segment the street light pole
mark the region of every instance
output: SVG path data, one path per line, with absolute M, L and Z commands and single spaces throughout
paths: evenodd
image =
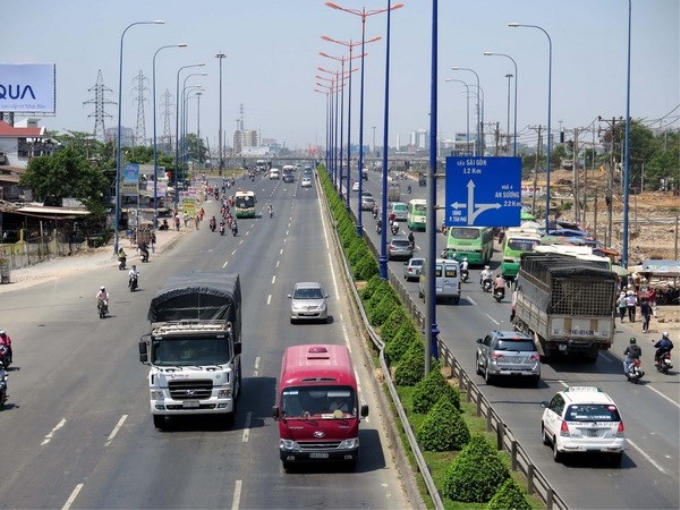
M 222 60 L 227 56 L 220 52 L 214 56 L 219 59 L 219 139 L 218 143 L 219 151 L 219 176 L 223 176 L 223 145 L 222 122 Z
M 514 75 L 515 80 L 514 89 L 514 108 L 513 147 L 513 157 L 517 157 L 517 107 L 518 67 L 516 61 L 509 54 L 486 51 L 484 53 L 485 56 L 501 56 L 509 59 L 513 63 L 515 72 Z
M 361 200 L 362 195 L 363 181 L 364 150 L 363 141 L 364 115 L 364 99 L 365 65 L 364 61 L 365 53 L 365 30 L 367 17 L 385 12 L 388 9 L 366 10 L 365 7 L 361 10 L 344 8 L 332 2 L 326 2 L 325 5 L 360 17 L 362 25 L 361 64 L 360 93 L 360 100 L 359 139 L 359 160 L 358 165 L 359 187 L 357 201 L 357 223 L 356 230 L 358 235 L 362 235 L 363 231 Z M 396 4 L 388 8 L 391 10 L 403 7 L 403 4 Z
M 632 0 L 628 0 L 628 36 L 627 59 L 626 105 L 625 145 L 624 152 L 624 192 L 623 215 L 622 265 L 624 268 L 628 268 L 629 244 L 629 223 L 628 219 L 629 211 L 629 181 L 630 175 L 629 171 L 630 155 L 630 96 L 631 74 L 631 36 L 632 14 Z
M 455 71 L 460 70 L 464 70 L 472 72 L 476 78 L 476 86 L 478 91 L 477 100 L 477 118 L 476 143 L 475 152 L 477 156 L 484 156 L 484 145 L 482 137 L 483 127 L 483 109 L 480 108 L 481 97 L 482 97 L 479 76 L 476 71 L 470 68 L 460 67 L 454 67 L 451 69 Z
M 132 27 L 137 25 L 160 24 L 164 24 L 163 20 L 156 20 L 152 21 L 143 21 L 131 23 L 123 31 L 120 38 L 119 67 L 119 86 L 118 109 L 118 119 L 116 149 L 116 168 L 115 191 L 116 195 L 115 202 L 114 225 L 114 255 L 118 253 L 119 241 L 120 205 L 120 185 L 122 165 L 121 158 L 121 141 L 122 131 L 121 127 L 122 119 L 122 85 L 123 63 L 123 57 L 124 37 L 127 31 Z
M 198 85 L 191 85 L 187 86 L 185 85 L 183 89 L 183 111 L 182 115 L 183 137 L 184 142 L 183 147 L 183 167 L 186 166 L 188 172 L 188 164 L 190 149 L 188 141 L 189 121 L 188 109 L 190 94 L 193 92 L 198 92 L 204 90 L 202 86 Z
M 162 46 L 156 50 L 153 57 L 152 72 L 152 93 L 153 97 L 152 101 L 153 107 L 153 150 L 154 160 L 153 169 L 154 173 L 153 204 L 154 211 L 153 216 L 153 227 L 157 229 L 158 211 L 158 205 L 157 188 L 158 176 L 157 153 L 157 138 L 156 105 L 156 57 L 161 50 L 169 48 L 183 48 L 187 47 L 187 43 L 178 43 L 180 44 L 166 45 Z
M 509 73 L 504 76 L 508 79 L 508 84 L 507 107 L 507 116 L 506 131 L 508 140 L 510 136 L 510 116 L 511 94 L 511 81 L 513 77 L 513 74 Z M 509 151 L 509 141 L 508 146 L 505 152 L 507 154 Z
M 465 82 L 461 80 L 453 79 L 447 79 L 446 82 L 458 82 L 464 85 L 466 89 L 466 119 L 467 117 L 466 126 L 466 155 L 469 155 L 470 146 L 469 148 L 470 138 L 469 113 L 469 100 L 470 96 L 469 85 Z
M 539 26 L 535 25 L 520 24 L 515 22 L 509 23 L 509 27 L 521 27 L 534 28 L 544 33 L 548 40 L 549 48 L 548 83 L 548 113 L 547 136 L 546 172 L 546 201 L 545 226 L 546 234 L 549 233 L 550 197 L 550 179 L 551 157 L 552 142 L 551 127 L 551 92 L 552 70 L 552 41 L 550 36 L 546 30 Z
M 180 74 L 183 69 L 195 67 L 204 67 L 206 63 L 199 63 L 180 67 L 177 72 L 176 87 L 176 132 L 175 155 L 173 178 L 174 194 L 174 203 L 175 213 L 178 214 L 179 197 L 178 184 L 179 162 L 180 150 L 179 152 L 180 138 Z

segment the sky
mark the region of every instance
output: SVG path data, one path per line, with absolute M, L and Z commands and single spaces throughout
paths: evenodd
M 123 39 L 121 125 L 135 129 L 138 115 L 136 77 L 141 71 L 145 77 L 145 125 L 147 139 L 153 136 L 152 94 L 153 58 L 156 53 L 156 133 L 160 138 L 164 129 L 164 92 L 171 93 L 171 132 L 175 135 L 175 92 L 179 67 L 200 63 L 206 67 L 180 70 L 181 84 L 188 74 L 206 72 L 207 76 L 190 76 L 185 83 L 205 87 L 200 100 L 200 132 L 212 149 L 218 145 L 220 78 L 218 53 L 222 52 L 222 124 L 229 144 L 238 122 L 293 150 L 324 144 L 327 122 L 327 97 L 316 83 L 331 84 L 315 76 L 334 77 L 317 68 L 340 72 L 340 62 L 318 55 L 321 51 L 339 58 L 350 56 L 347 46 L 321 40 L 321 36 L 358 44 L 362 39 L 361 16 L 330 8 L 321 0 L 1 0 L 3 24 L 0 33 L 0 63 L 55 63 L 57 68 L 56 115 L 42 118 L 39 124 L 56 131 L 94 131 L 94 104 L 83 104 L 93 99 L 98 70 L 102 71 L 107 100 L 118 103 L 121 35 L 130 23 L 164 19 L 164 25 L 133 25 Z M 438 4 L 437 85 L 438 138 L 446 139 L 467 131 L 467 100 L 464 85 L 446 80 L 462 80 L 475 92 L 477 79 L 472 72 L 451 67 L 471 68 L 478 74 L 484 99 L 484 123 L 498 124 L 504 133 L 508 124 L 508 101 L 515 102 L 506 75 L 515 71 L 510 58 L 483 55 L 484 50 L 510 55 L 517 64 L 517 124 L 520 143 L 536 144 L 536 126 L 548 124 L 548 77 L 552 77 L 552 131 L 606 126 L 595 119 L 625 116 L 628 30 L 628 2 L 624 0 L 439 0 Z M 653 127 L 680 128 L 680 2 L 676 0 L 632 0 L 630 115 Z M 391 11 L 388 145 L 407 144 L 411 132 L 430 126 L 432 59 L 432 1 L 403 0 L 403 7 Z M 387 14 L 376 13 L 366 17 L 365 40 L 379 36 L 383 39 L 365 45 L 363 144 L 382 146 L 384 127 L 386 43 Z M 361 72 L 352 76 L 352 140 L 358 144 Z M 343 8 L 370 13 L 388 8 L 389 0 L 335 0 Z M 198 100 L 188 101 L 189 132 L 198 131 Z M 105 104 L 105 127 L 117 126 L 118 105 Z M 549 39 L 538 28 L 507 26 L 511 22 L 542 27 L 552 40 L 552 70 L 549 74 Z M 475 96 L 470 97 L 470 129 L 474 131 Z M 186 42 L 187 48 L 159 48 Z M 360 58 L 352 66 L 360 69 Z M 357 45 L 353 56 L 362 53 Z

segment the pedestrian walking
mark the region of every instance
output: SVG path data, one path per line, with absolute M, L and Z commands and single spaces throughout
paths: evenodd
M 617 298 L 617 303 L 618 311 L 621 323 L 623 323 L 627 312 L 627 297 L 625 291 L 621 291 L 618 300 Z
M 189 216 L 187 212 L 184 212 L 183 215 L 183 219 L 185 227 L 186 228 L 188 228 Z
M 640 310 L 640 314 L 642 322 L 642 329 L 645 334 L 649 331 L 649 325 L 651 317 L 652 312 L 652 308 L 650 303 L 647 298 L 641 298 L 639 306 Z
M 200 214 L 196 214 L 195 217 L 195 226 L 196 230 L 199 230 L 200 218 Z
M 637 298 L 635 294 L 632 290 L 629 290 L 626 297 L 628 313 L 629 322 L 634 323 L 635 321 L 635 317 L 637 302 Z
M 176 230 L 179 231 L 180 229 L 180 219 L 178 214 L 176 214 L 174 220 Z M 186 221 L 185 224 L 186 226 Z
M 155 253 L 156 237 L 156 235 L 154 231 L 151 231 L 150 238 L 150 244 L 152 252 L 153 253 Z

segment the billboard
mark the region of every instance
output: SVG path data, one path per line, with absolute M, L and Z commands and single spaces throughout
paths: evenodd
M 33 113 L 56 114 L 56 66 L 51 64 L 5 63 L 0 63 L 0 112 Z

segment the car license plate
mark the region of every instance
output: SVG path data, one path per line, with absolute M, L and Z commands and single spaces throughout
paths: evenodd
M 587 432 L 587 436 L 590 437 L 597 437 L 598 435 L 598 430 L 596 429 L 588 429 Z
M 567 349 L 567 345 L 565 344 L 559 344 L 559 350 L 562 351 L 566 351 Z
M 310 459 L 327 459 L 329 458 L 329 454 L 328 453 L 314 452 L 312 453 L 310 453 Z
M 185 408 L 197 408 L 200 406 L 199 401 L 195 400 L 194 400 L 183 401 L 182 406 Z

